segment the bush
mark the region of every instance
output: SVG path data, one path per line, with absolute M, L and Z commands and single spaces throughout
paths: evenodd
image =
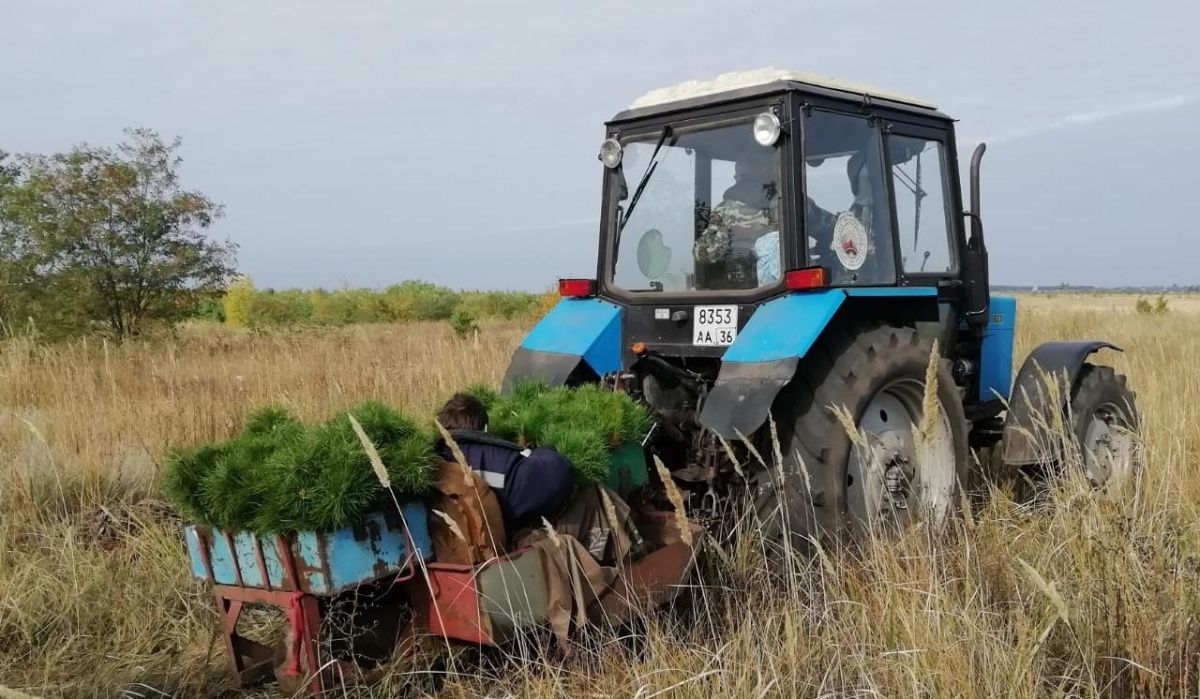
M 453 290 L 426 282 L 416 281 L 406 281 L 387 288 L 383 293 L 387 300 L 386 305 L 399 313 L 393 320 L 447 320 L 459 303 L 459 294 Z
M 1156 300 L 1152 303 L 1147 299 L 1139 297 L 1136 303 L 1136 310 L 1139 314 L 1148 315 L 1162 315 L 1169 312 L 1169 302 L 1163 295 L 1159 295 Z
M 256 294 L 253 282 L 249 276 L 242 276 L 228 287 L 223 298 L 222 304 L 225 318 L 227 323 L 235 327 L 249 327 L 252 315 L 251 304 Z
M 460 292 L 426 282 L 406 281 L 381 291 L 368 289 L 316 290 L 257 290 L 246 276 L 229 287 L 222 301 L 224 317 L 231 326 L 255 328 L 303 325 L 341 326 L 356 323 L 450 320 L 456 312 L 461 311 L 477 320 L 484 318 L 510 319 L 539 317 L 543 301 L 540 296 L 523 292 L 502 291 L 490 292 L 478 291 Z
M 518 384 L 510 394 L 499 396 L 488 388 L 476 386 L 469 389 L 489 408 L 489 430 L 503 438 L 525 445 L 552 447 L 572 461 L 581 480 L 592 483 L 603 482 L 608 476 L 610 452 L 625 443 L 643 441 L 650 428 L 652 421 L 646 408 L 625 394 L 593 384 L 572 388 L 549 388 L 542 382 L 526 381 Z
M 249 317 L 247 321 L 247 327 L 259 328 L 280 326 L 287 327 L 307 324 L 314 317 L 314 306 L 304 293 L 296 290 L 287 290 L 281 291 L 267 290 L 258 293 L 249 301 Z
M 538 296 L 524 292 L 498 291 L 492 292 L 470 291 L 461 293 L 458 308 L 469 311 L 479 317 L 491 317 L 507 319 L 533 317 L 537 310 Z
M 226 319 L 225 312 L 222 304 L 215 300 L 206 298 L 199 301 L 195 307 L 194 317 L 199 320 L 206 322 L 219 323 L 225 323 Z
M 305 426 L 285 410 L 271 407 L 253 413 L 242 433 L 230 441 L 175 453 L 165 464 L 164 491 L 188 519 L 228 530 L 249 530 L 261 533 L 301 530 L 331 531 L 355 523 L 374 510 L 391 505 L 345 412 L 318 426 Z M 429 431 L 385 405 L 367 401 L 350 410 L 376 446 L 398 498 L 419 496 L 430 486 L 435 456 Z
M 462 338 L 466 338 L 475 334 L 479 330 L 478 326 L 476 316 L 468 310 L 460 308 L 454 311 L 449 320 L 450 325 L 457 337 Z

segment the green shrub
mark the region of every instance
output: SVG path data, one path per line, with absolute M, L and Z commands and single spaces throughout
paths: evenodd
M 235 327 L 249 327 L 252 313 L 251 303 L 257 293 L 250 277 L 242 276 L 228 287 L 222 301 L 223 312 L 227 323 Z
M 312 318 L 314 313 L 313 305 L 304 293 L 296 290 L 265 290 L 255 294 L 249 301 L 249 310 L 246 326 L 256 328 L 280 326 L 295 326 L 307 324 Z
M 448 321 L 456 336 L 460 338 L 466 338 L 475 334 L 479 329 L 476 316 L 468 310 L 460 308 L 453 312 Z
M 572 388 L 549 388 L 542 382 L 526 381 L 518 384 L 510 394 L 500 395 L 485 387 L 475 386 L 468 389 L 489 408 L 489 430 L 499 436 L 522 445 L 553 447 L 572 461 L 580 478 L 586 482 L 602 482 L 608 475 L 609 454 L 615 448 L 627 442 L 644 440 L 652 422 L 648 410 L 627 395 L 593 384 Z
M 482 291 L 461 292 L 458 308 L 468 310 L 478 317 L 492 317 L 510 320 L 516 318 L 526 318 L 533 317 L 536 311 L 539 299 L 537 295 L 525 292 L 497 291 L 486 292 Z
M 1144 315 L 1162 315 L 1169 312 L 1169 303 L 1164 295 L 1159 295 L 1153 303 L 1146 299 L 1139 297 L 1135 306 L 1137 313 Z
M 226 318 L 224 308 L 221 302 L 208 298 L 200 300 L 196 305 L 193 317 L 204 322 L 221 323 L 226 323 Z
M 316 324 L 338 326 L 356 323 L 372 323 L 392 320 L 389 310 L 382 297 L 376 292 L 364 289 L 345 289 L 330 292 L 322 290 L 309 292 L 309 298 L 314 307 L 313 319 Z
M 406 281 L 387 288 L 383 293 L 387 300 L 386 305 L 400 314 L 393 320 L 447 320 L 459 303 L 459 294 L 448 288 L 421 281 Z
M 477 291 L 461 292 L 426 282 L 406 281 L 379 291 L 370 289 L 312 290 L 257 290 L 249 278 L 244 277 L 228 288 L 221 302 L 222 317 L 232 326 L 257 328 L 304 325 L 340 326 L 357 323 L 451 320 L 456 311 L 471 315 L 476 320 L 483 318 L 532 318 L 539 314 L 540 297 L 530 293 L 505 291 Z
M 341 413 L 321 425 L 305 426 L 284 409 L 269 407 L 252 414 L 241 434 L 224 444 L 207 445 L 174 454 L 165 465 L 164 491 L 187 518 L 229 530 L 247 529 L 261 533 L 298 530 L 331 531 L 361 520 L 364 515 L 390 504 L 390 497 L 379 483 L 366 454 L 345 413 Z M 431 484 L 434 456 L 431 433 L 396 411 L 377 402 L 367 402 L 350 409 L 377 448 L 398 497 L 413 497 L 422 494 Z

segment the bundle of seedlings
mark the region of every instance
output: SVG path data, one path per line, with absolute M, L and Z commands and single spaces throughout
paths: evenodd
M 345 411 L 318 425 L 305 425 L 284 409 L 271 407 L 254 412 L 241 434 L 226 442 L 204 445 L 172 454 L 165 465 L 164 490 L 184 515 L 193 521 L 227 530 L 249 530 L 260 534 L 304 530 L 327 532 L 354 524 L 371 512 L 389 505 L 391 496 L 383 489 Z M 392 489 L 400 499 L 421 496 L 432 483 L 434 457 L 431 432 L 386 405 L 367 401 L 349 410 L 375 445 L 390 478 Z
M 523 446 L 552 447 L 572 461 L 581 480 L 588 483 L 603 483 L 609 475 L 611 453 L 625 444 L 641 442 L 650 430 L 652 420 L 646 408 L 625 394 L 593 384 L 576 387 L 550 387 L 539 381 L 524 381 L 516 385 L 511 393 L 500 395 L 488 388 L 477 386 L 469 390 L 488 407 L 490 432 Z

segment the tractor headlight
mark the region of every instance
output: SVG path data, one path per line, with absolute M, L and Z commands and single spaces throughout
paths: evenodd
M 778 117 L 773 112 L 764 112 L 756 117 L 753 123 L 753 131 L 756 142 L 763 146 L 769 147 L 774 145 L 779 139 L 781 132 L 781 124 Z
M 598 157 L 605 167 L 610 169 L 614 169 L 620 164 L 622 157 L 622 146 L 615 138 L 608 138 L 601 145 Z

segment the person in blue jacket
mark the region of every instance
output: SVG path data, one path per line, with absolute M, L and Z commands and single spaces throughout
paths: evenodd
M 573 464 L 564 456 L 550 448 L 524 449 L 518 445 L 490 434 L 486 430 L 488 419 L 486 408 L 478 398 L 466 393 L 457 393 L 438 411 L 437 420 L 449 432 L 462 451 L 470 468 L 481 476 L 497 495 L 506 523 L 514 530 L 520 527 L 540 524 L 542 518 L 552 520 L 567 507 L 575 484 Z M 453 461 L 454 457 L 445 441 L 438 443 L 438 452 L 445 459 Z

